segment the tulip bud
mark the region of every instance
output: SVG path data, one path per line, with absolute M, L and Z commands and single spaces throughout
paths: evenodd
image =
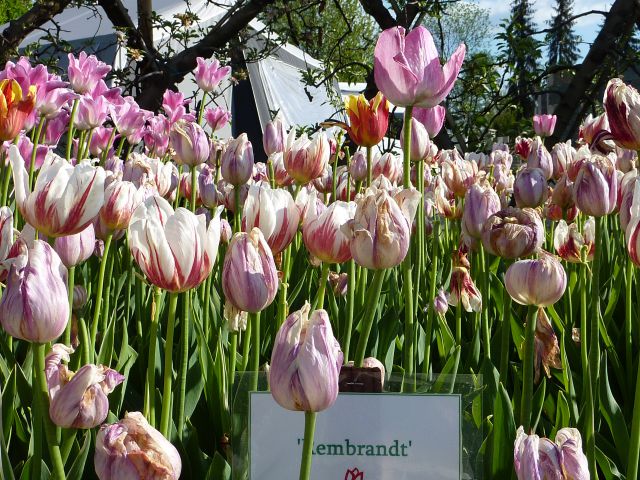
M 616 144 L 621 147 L 636 151 L 640 149 L 640 95 L 634 87 L 627 85 L 619 78 L 614 78 L 609 81 L 606 89 L 604 99 L 604 105 L 610 128 L 610 131 Z
M 55 340 L 64 332 L 69 316 L 69 307 L 66 283 L 67 272 L 58 255 L 48 243 L 36 239 L 29 248 L 24 240 L 19 239 L 16 246 L 18 255 L 11 259 L 6 288 L 4 289 L 0 303 L 0 322 L 7 333 L 13 337 L 36 343 L 45 343 Z
M 431 142 L 425 126 L 419 121 L 414 118 L 411 122 L 411 135 L 410 160 L 416 162 L 425 160 L 430 152 L 430 146 Z M 404 148 L 404 141 L 401 136 L 400 143 L 402 148 Z
M 534 305 L 543 307 L 555 304 L 562 296 L 566 288 L 567 280 L 565 270 L 555 256 L 541 250 L 539 259 L 520 260 L 512 264 L 507 270 L 505 277 L 505 286 L 510 296 L 518 303 L 524 305 Z
M 247 183 L 251 177 L 253 170 L 254 158 L 252 145 L 248 138 L 244 133 L 235 139 L 229 142 L 221 158 L 221 175 L 226 181 L 235 186 Z
M 468 235 L 477 239 L 481 238 L 483 225 L 490 216 L 499 211 L 501 206 L 499 197 L 485 179 L 483 181 L 476 183 L 470 187 L 465 196 L 465 201 L 462 222 L 462 230 Z
M 543 204 L 548 195 L 548 191 L 547 180 L 543 171 L 537 168 L 525 168 L 517 174 L 514 184 L 514 196 L 516 201 L 516 205 L 521 208 L 528 207 L 534 208 Z
M 543 141 L 538 136 L 530 143 L 530 152 L 527 158 L 527 168 L 538 168 L 542 170 L 547 180 L 552 178 L 554 171 L 553 160 L 551 155 L 544 145 Z
M 445 107 L 439 105 L 431 108 L 426 108 L 414 107 L 413 112 L 413 119 L 419 121 L 425 128 L 430 138 L 434 138 L 439 133 L 443 126 L 446 116 L 446 111 Z
M 229 223 L 226 219 L 221 219 L 221 239 L 220 239 L 223 244 L 227 244 L 229 243 L 231 239 L 233 234 L 232 229 Z
M 556 115 L 542 114 L 540 115 L 534 115 L 533 120 L 533 125 L 536 135 L 543 137 L 548 137 L 552 135 L 554 131 L 557 118 Z
M 113 424 L 106 424 L 101 427 L 96 438 L 95 455 L 94 460 L 95 470 L 99 480 L 115 480 L 153 478 L 172 480 L 179 480 L 182 467 L 180 456 L 175 447 L 157 430 L 150 426 L 144 416 L 139 412 L 128 412 L 120 422 Z
M 2 263 L 7 257 L 14 242 L 13 219 L 13 213 L 9 207 L 5 206 L 0 207 L 0 263 Z
M 378 157 L 375 157 L 373 161 L 372 174 L 373 179 L 375 179 L 382 175 L 389 180 L 392 184 L 396 184 L 402 176 L 402 166 L 397 156 L 392 153 L 388 152 Z
M 215 208 L 218 204 L 218 196 L 219 196 L 215 182 L 215 171 L 207 165 L 204 165 L 198 176 L 198 192 L 203 205 L 209 208 Z
M 280 115 L 277 115 L 274 119 L 265 126 L 263 137 L 263 147 L 267 156 L 280 152 L 284 152 L 286 137 L 287 136 L 284 121 Z
M 61 344 L 55 344 L 45 360 L 45 369 L 50 402 L 49 409 L 49 414 L 53 423 L 64 428 L 94 428 L 100 424 L 106 419 L 109 409 L 109 404 L 107 396 L 126 378 L 108 367 L 89 364 L 85 365 L 76 372 L 69 371 L 66 366 L 62 364 L 62 360 L 69 361 L 69 355 L 74 350 Z
M 596 217 L 601 217 L 613 212 L 617 206 L 618 192 L 618 181 L 614 164 L 610 158 L 599 155 L 593 155 L 591 161 L 584 161 L 580 167 L 573 186 L 573 192 L 574 200 L 578 208 L 583 212 L 588 215 Z
M 341 263 L 351 259 L 351 254 L 349 242 L 349 238 L 341 231 L 341 227 L 355 217 L 356 206 L 354 202 L 335 201 L 327 209 L 319 213 L 313 208 L 308 209 L 309 213 L 306 217 L 303 229 L 303 240 L 310 253 L 325 263 Z M 309 202 L 315 202 L 315 195 L 310 195 Z
M 262 310 L 272 303 L 278 290 L 278 277 L 272 253 L 260 229 L 253 227 L 249 233 L 241 232 L 235 234 L 229 245 L 224 262 L 222 277 L 223 289 L 226 299 L 234 305 L 239 310 L 256 313 Z
M 59 256 L 62 262 L 67 268 L 74 267 L 88 259 L 92 255 L 95 245 L 96 236 L 93 224 L 89 224 L 82 232 L 76 234 L 55 238 L 54 249 Z
M 351 176 L 355 182 L 360 182 L 366 180 L 367 176 L 367 160 L 365 152 L 361 150 L 357 150 L 351 158 L 351 162 L 349 168 Z
M 171 126 L 170 139 L 170 143 L 175 152 L 175 161 L 180 165 L 195 166 L 205 162 L 209 158 L 210 148 L 208 137 L 205 131 L 197 123 L 180 120 Z
M 337 400 L 339 375 L 343 360 L 343 355 L 338 342 L 334 337 L 327 313 L 323 310 L 316 310 L 309 315 L 310 307 L 307 301 L 302 309 L 290 314 L 278 332 L 275 340 L 271 359 L 270 380 L 271 393 L 278 404 L 289 410 L 311 412 L 318 412 L 328 408 Z
M 328 163 L 330 155 L 330 147 L 326 134 L 322 132 L 318 134 L 311 140 L 304 134 L 296 140 L 295 133 L 293 129 L 288 136 L 284 157 L 284 164 L 289 175 L 300 185 L 305 185 L 314 179 L 322 175 Z
M 74 311 L 82 309 L 86 304 L 88 300 L 88 293 L 85 287 L 81 285 L 75 285 L 73 291 L 73 309 Z
M 341 227 L 346 236 L 350 239 L 350 251 L 357 264 L 372 269 L 380 269 L 389 268 L 399 265 L 404 259 L 408 250 L 412 225 L 420 195 L 415 189 L 400 191 L 405 197 L 401 205 L 385 191 L 372 186 L 366 190 L 362 196 L 356 200 L 356 209 L 354 218 Z
M 528 208 L 521 209 L 509 207 L 492 215 L 485 223 L 482 230 L 482 241 L 485 248 L 491 254 L 505 258 L 512 259 L 529 256 L 540 248 L 544 241 L 544 230 L 541 218 L 535 210 Z
M 445 315 L 448 310 L 448 303 L 446 295 L 443 288 L 441 287 L 433 301 L 434 310 L 441 315 Z
M 107 229 L 112 231 L 127 229 L 133 213 L 140 203 L 143 201 L 144 191 L 135 187 L 133 183 L 125 181 L 114 181 L 108 185 L 104 192 L 105 201 L 103 206 L 100 211 L 100 218 L 102 222 Z

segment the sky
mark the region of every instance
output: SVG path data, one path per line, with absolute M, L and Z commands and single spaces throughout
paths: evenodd
M 575 33 L 583 38 L 580 47 L 581 57 L 585 55 L 596 36 L 599 30 L 599 27 L 604 17 L 598 14 L 593 14 L 577 19 L 574 28 Z M 502 20 L 509 17 L 511 2 L 510 0 L 477 0 L 476 3 L 490 12 L 490 18 L 497 34 L 500 24 Z M 555 0 L 532 0 L 535 10 L 534 19 L 538 31 L 548 27 L 547 22 L 552 16 L 554 12 Z M 589 0 L 574 0 L 573 11 L 574 15 L 593 10 L 608 11 L 613 1 Z

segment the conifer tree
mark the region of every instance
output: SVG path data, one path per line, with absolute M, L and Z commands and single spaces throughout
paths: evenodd
M 548 23 L 552 30 L 547 34 L 546 39 L 548 43 L 548 65 L 574 65 L 578 58 L 578 44 L 580 37 L 573 32 L 575 21 L 571 20 L 573 13 L 573 0 L 556 0 L 555 13 L 551 20 Z

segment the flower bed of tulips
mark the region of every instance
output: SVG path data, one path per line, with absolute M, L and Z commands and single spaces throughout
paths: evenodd
M 439 105 L 452 89 L 464 58 L 464 45 L 442 67 L 429 32 L 420 27 L 409 34 L 397 28 L 381 33 L 375 52 L 375 78 L 381 93 L 370 101 L 355 96 L 346 103 L 350 124 L 338 124 L 360 148 L 350 155 L 341 129 L 298 135 L 277 116 L 264 130 L 265 163 L 256 163 L 246 135 L 224 140 L 215 133 L 231 119 L 226 109 L 209 106 L 230 68 L 200 58 L 194 75 L 200 90 L 195 116 L 181 92 L 166 91 L 161 113 L 148 112 L 104 82 L 111 68 L 90 55 L 72 56 L 64 79 L 23 58 L 0 71 L 0 239 L 0 384 L 1 388 L 0 479 L 71 478 L 127 479 L 230 478 L 238 425 L 232 416 L 236 373 L 256 389 L 260 370 L 268 371 L 272 396 L 284 408 L 306 412 L 304 449 L 284 461 L 300 462 L 300 479 L 310 479 L 314 417 L 336 401 L 340 366 L 351 362 L 402 377 L 401 390 L 420 391 L 423 380 L 445 375 L 470 375 L 479 390 L 470 420 L 483 433 L 475 476 L 528 479 L 637 478 L 640 446 L 639 291 L 640 186 L 636 168 L 640 137 L 640 95 L 617 78 L 606 87 L 603 115 L 585 120 L 577 143 L 544 144 L 554 127 L 554 116 L 534 117 L 535 138 L 519 137 L 513 145 L 494 145 L 491 152 L 461 154 L 456 150 L 440 150 L 430 139 L 442 128 L 445 110 Z M 375 148 L 388 131 L 389 101 L 405 107 L 402 159 Z

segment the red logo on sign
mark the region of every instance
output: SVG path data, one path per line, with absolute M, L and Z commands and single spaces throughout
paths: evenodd
M 359 470 L 358 468 L 355 468 L 348 470 L 345 474 L 344 480 L 364 480 L 364 472 Z

